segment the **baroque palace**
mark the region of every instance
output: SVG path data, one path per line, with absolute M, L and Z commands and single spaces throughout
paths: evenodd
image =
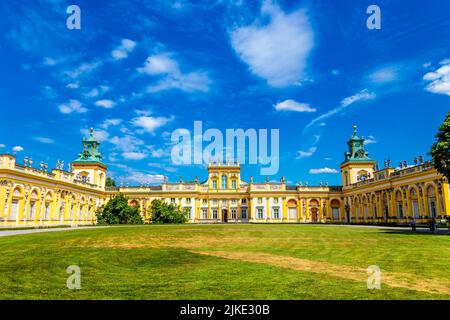
M 24 158 L 24 164 L 17 163 L 15 156 L 7 154 L 0 155 L 0 226 L 88 225 L 96 223 L 95 210 L 119 191 L 129 197 L 130 205 L 138 206 L 147 223 L 151 215 L 148 209 L 152 200 L 161 199 L 190 209 L 189 223 L 370 223 L 408 224 L 413 219 L 420 223 L 432 218 L 450 218 L 450 194 L 448 181 L 434 169 L 431 162 L 424 162 L 422 157 L 414 160 L 414 166 L 402 162 L 398 168 L 391 167 L 390 160 L 384 162 L 384 168 L 380 168 L 364 149 L 364 138 L 358 138 L 355 126 L 353 134 L 347 142 L 348 150 L 341 165 L 342 186 L 332 186 L 287 185 L 284 178 L 277 182 L 254 182 L 252 178 L 248 181 L 241 180 L 240 165 L 235 163 L 214 163 L 208 165 L 208 178 L 202 183 L 197 178 L 191 182 L 180 181 L 175 183 L 166 181 L 159 186 L 131 186 L 105 187 L 107 167 L 103 162 L 98 143 L 91 128 L 90 138 L 83 139 L 83 153 L 64 170 L 64 165 L 58 161 L 57 168 L 49 171 L 47 165 L 41 162 L 38 168 L 34 167 L 32 159 Z

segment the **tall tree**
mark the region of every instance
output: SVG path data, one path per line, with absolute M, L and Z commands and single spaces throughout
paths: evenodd
M 432 145 L 430 153 L 432 157 L 434 165 L 438 172 L 442 174 L 450 180 L 450 111 L 449 111 L 443 123 L 439 127 L 438 133 L 436 135 L 436 142 Z

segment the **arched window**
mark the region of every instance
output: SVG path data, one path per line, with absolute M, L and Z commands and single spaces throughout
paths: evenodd
M 223 175 L 221 178 L 221 185 L 222 189 L 228 189 L 227 176 Z

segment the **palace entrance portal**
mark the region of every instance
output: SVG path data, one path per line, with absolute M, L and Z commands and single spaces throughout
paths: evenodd
M 228 221 L 228 210 L 226 209 L 222 209 L 222 221 L 223 223 L 227 223 Z

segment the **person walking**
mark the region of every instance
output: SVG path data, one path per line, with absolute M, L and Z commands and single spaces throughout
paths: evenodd
M 416 230 L 416 223 L 414 217 L 411 222 L 412 231 L 415 232 Z

